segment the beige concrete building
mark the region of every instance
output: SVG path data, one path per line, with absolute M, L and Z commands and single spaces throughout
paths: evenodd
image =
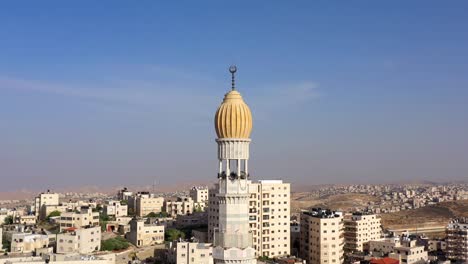
M 328 210 L 318 209 L 313 209 L 309 211 L 302 212 L 300 217 L 301 221 L 301 229 L 300 256 L 310 264 L 338 264 L 344 262 L 344 253 L 343 249 L 344 245 L 343 226 L 343 216 L 341 212 L 336 212 Z
M 16 257 L 0 258 L 0 264 L 12 264 L 16 263 L 21 264 L 41 264 L 45 263 L 56 264 L 81 264 L 85 263 L 90 264 L 116 264 L 116 254 L 94 254 L 91 256 L 84 256 L 78 253 L 74 254 L 58 254 L 48 253 L 47 256 L 26 256 Z
M 48 235 L 37 234 L 25 233 L 13 233 L 11 239 L 11 244 L 10 251 L 13 253 L 29 253 L 33 252 L 37 249 L 41 249 L 44 248 L 49 247 L 50 240 Z
M 127 216 L 128 212 L 128 208 L 127 204 L 122 204 L 121 201 L 107 201 L 103 208 L 103 211 L 105 215 L 119 217 Z
M 194 202 L 195 203 L 207 203 L 208 201 L 208 187 L 204 186 L 205 187 L 192 187 L 189 194 L 192 199 Z
M 74 228 L 81 228 L 91 226 L 99 226 L 99 212 L 93 212 L 92 208 L 86 207 L 82 207 L 79 212 L 74 212 L 76 211 L 62 213 L 59 221 L 60 227 L 60 231 L 73 227 Z
M 192 200 L 193 200 L 194 204 L 194 211 L 205 211 L 207 206 L 208 202 L 209 191 L 207 187 L 192 187 L 192 188 L 189 195 Z
M 41 213 L 44 206 L 58 206 L 59 204 L 59 194 L 57 193 L 52 193 L 48 190 L 47 192 L 39 194 L 35 199 L 34 201 L 34 205 L 32 208 L 34 212 L 34 215 L 39 219 L 43 220 L 48 215 L 44 215 Z
M 96 227 L 82 228 L 78 229 L 74 228 L 70 228 L 66 233 L 58 234 L 57 237 L 57 253 L 63 253 L 61 254 L 69 253 L 73 253 L 88 254 L 100 250 L 101 242 L 101 231 L 99 226 L 94 226 Z
M 159 213 L 161 212 L 164 205 L 164 198 L 162 197 L 155 197 L 147 192 L 139 192 L 135 197 L 131 197 L 129 200 L 129 206 L 134 206 L 134 212 L 136 216 L 140 217 L 144 217 L 153 212 L 155 213 Z
M 448 225 L 446 229 L 447 239 L 447 258 L 452 260 L 466 262 L 468 263 L 468 218 L 459 218 L 451 221 Z
M 32 225 L 36 224 L 36 221 L 37 219 L 35 215 L 23 215 L 18 217 L 17 218 L 17 222 L 24 225 Z
M 212 255 L 212 245 L 207 243 L 190 242 L 182 241 L 178 241 L 176 242 L 170 242 L 169 247 L 167 253 L 167 263 L 170 264 L 213 264 L 214 262 Z
M 130 232 L 126 236 L 127 240 L 128 240 L 133 244 L 138 247 L 149 246 L 164 243 L 165 228 L 163 225 L 159 225 L 146 223 L 144 219 L 137 219 L 135 218 L 130 221 Z
M 41 207 L 39 215 L 39 220 L 46 220 L 47 218 L 52 212 L 57 211 L 61 213 L 67 212 L 69 209 L 67 205 L 45 205 Z
M 353 214 L 345 216 L 344 221 L 345 252 L 362 252 L 366 249 L 368 249 L 368 242 L 372 240 L 378 240 L 382 238 L 382 234 L 381 221 L 380 217 L 374 214 L 358 213 L 353 213 Z
M 369 248 L 372 256 L 381 257 L 388 255 L 389 258 L 398 259 L 402 263 L 411 264 L 424 262 L 428 260 L 428 252 L 425 250 L 423 245 L 417 245 L 417 240 L 412 240 L 405 236 L 401 237 L 396 237 L 386 238 L 375 241 L 369 241 Z
M 164 209 L 166 213 L 173 217 L 177 217 L 177 215 L 185 215 L 192 214 L 194 210 L 194 201 L 189 197 L 178 197 L 174 200 L 166 200 L 164 203 Z
M 247 181 L 249 197 L 248 201 L 249 205 L 249 226 L 253 242 L 253 246 L 256 251 L 257 256 L 277 257 L 290 255 L 291 240 L 290 239 L 291 234 L 290 227 L 290 183 L 284 183 L 280 180 L 261 180 L 257 182 Z M 217 221 L 219 217 L 218 208 L 218 202 L 216 198 L 216 194 L 217 186 L 211 190 L 209 199 L 208 222 L 208 235 L 209 241 L 212 241 L 213 233 L 218 226 Z

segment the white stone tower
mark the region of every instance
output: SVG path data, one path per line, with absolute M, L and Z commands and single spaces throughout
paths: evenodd
M 252 246 L 252 236 L 249 226 L 249 213 L 248 209 L 249 195 L 247 184 L 249 176 L 248 167 L 250 136 L 252 128 L 252 116 L 249 108 L 243 100 L 241 94 L 235 90 L 234 74 L 237 70 L 235 66 L 231 66 L 229 69 L 232 75 L 232 90 L 226 94 L 222 103 L 217 110 L 215 117 L 215 127 L 217 135 L 219 170 L 218 176 L 219 184 L 219 192 L 217 196 L 219 200 L 219 227 L 214 230 L 213 247 L 213 253 L 214 263 L 219 264 L 223 263 L 250 264 L 256 263 L 255 254 L 255 250 Z

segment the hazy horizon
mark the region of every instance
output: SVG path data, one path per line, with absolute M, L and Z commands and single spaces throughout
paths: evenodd
M 0 11 L 0 161 L 1 192 L 28 189 L 57 189 L 72 186 L 115 186 L 151 184 L 155 179 L 161 185 L 216 181 L 217 161 L 213 117 L 222 97 L 230 88 L 229 64 L 237 64 L 237 86 L 253 113 L 253 132 L 249 167 L 253 179 L 278 179 L 303 185 L 421 181 L 459 181 L 468 179 L 468 35 L 466 31 L 468 3 L 460 1 L 444 2 L 432 1 L 416 2 L 317 3 L 306 1 L 295 3 L 269 1 L 268 5 L 243 1 L 226 4 L 219 2 L 158 3 L 150 1 L 134 3 L 115 1 L 91 2 L 44 1 L 27 3 L 4 3 Z

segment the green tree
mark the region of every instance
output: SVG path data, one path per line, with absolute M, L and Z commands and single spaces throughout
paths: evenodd
M 7 216 L 4 220 L 4 224 L 7 225 L 13 224 L 14 220 L 12 216 Z
M 158 218 L 163 218 L 168 217 L 168 214 L 166 212 L 154 213 L 156 212 L 152 212 L 150 213 L 145 217 Z
M 2 242 L 2 246 L 5 251 L 9 252 L 11 247 L 11 241 L 7 241 L 5 238 Z
M 203 211 L 200 205 L 196 205 L 194 209 L 195 212 L 203 212 Z
M 111 251 L 127 249 L 130 245 L 128 241 L 127 241 L 122 237 L 119 236 L 117 237 L 105 240 L 101 242 L 101 250 L 106 251 Z
M 185 233 L 182 231 L 177 229 L 171 228 L 169 229 L 167 229 L 165 233 L 165 240 L 169 242 L 171 242 L 179 239 L 180 238 L 185 238 Z
M 61 212 L 59 211 L 52 211 L 46 218 L 47 221 L 49 221 L 51 217 L 53 217 L 60 216 L 61 214 Z

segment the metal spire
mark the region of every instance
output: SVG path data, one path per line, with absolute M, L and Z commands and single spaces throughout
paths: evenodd
M 237 67 L 234 65 L 233 65 L 229 67 L 229 70 L 232 76 L 232 89 L 234 92 L 235 88 L 235 74 L 237 70 Z

